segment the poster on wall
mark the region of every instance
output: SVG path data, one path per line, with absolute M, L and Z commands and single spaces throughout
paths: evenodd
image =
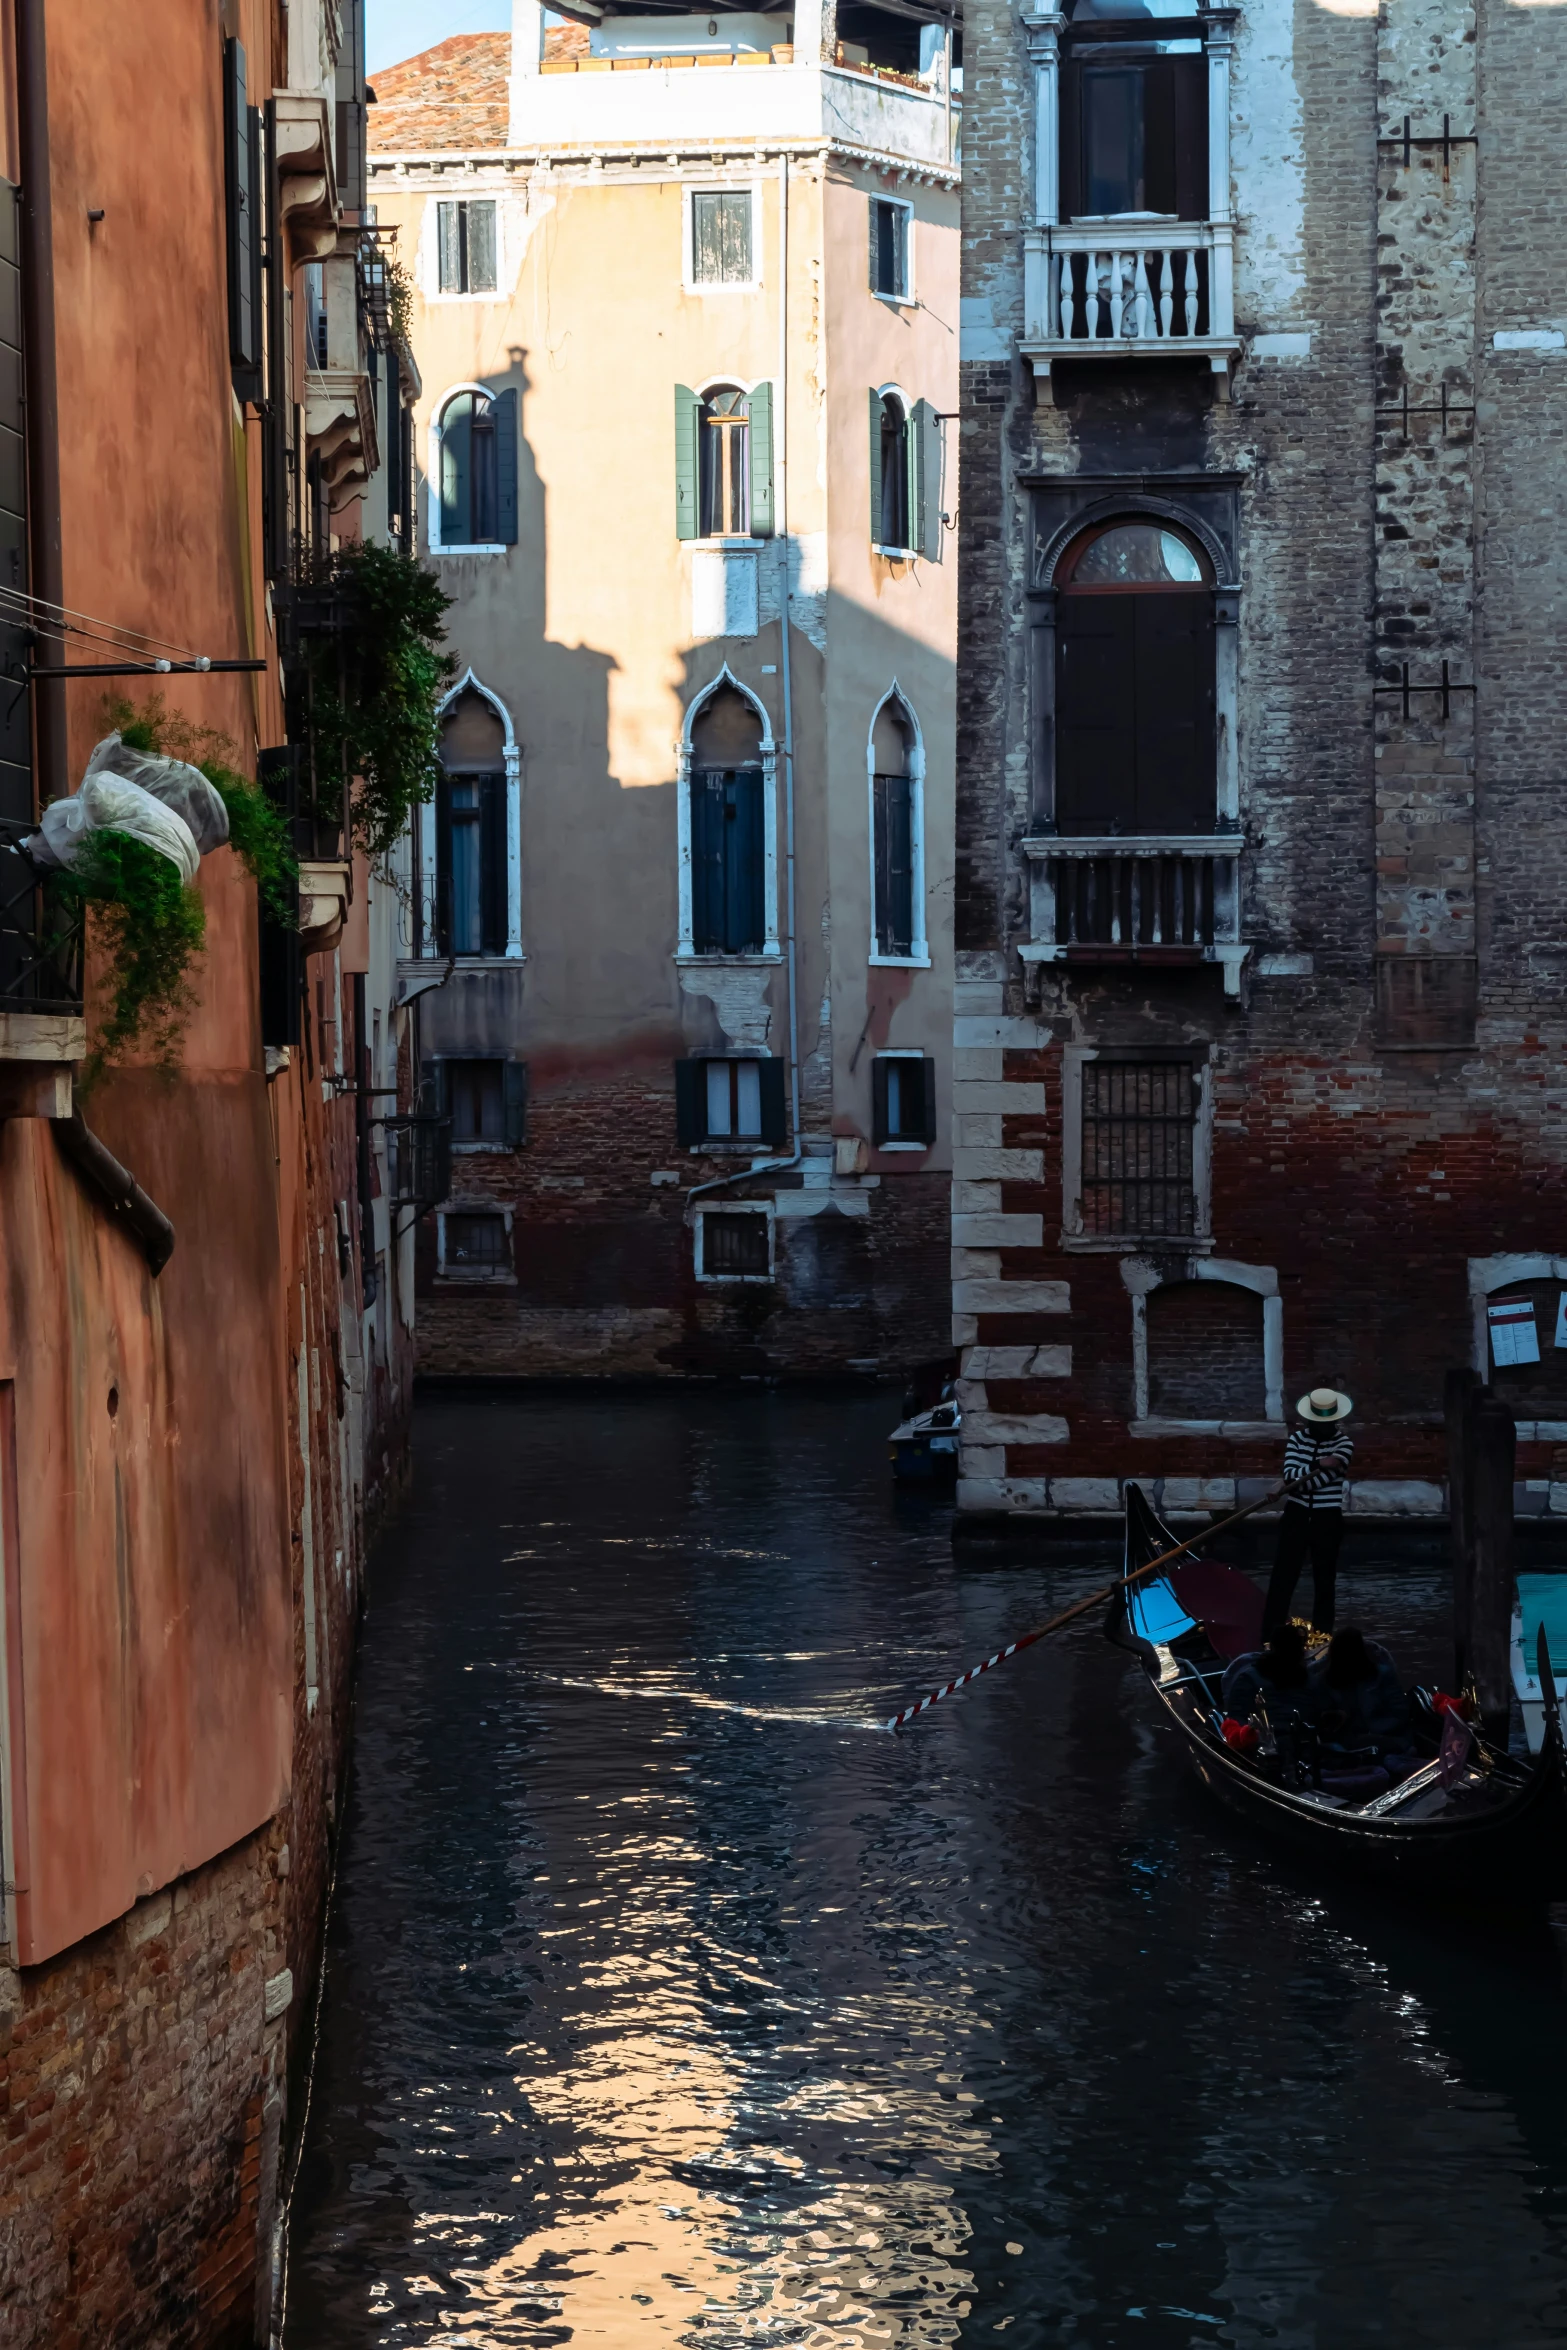
M 1493 1363 L 1498 1368 L 1541 1361 L 1533 1301 L 1526 1298 L 1503 1301 L 1489 1305 L 1488 1312 Z

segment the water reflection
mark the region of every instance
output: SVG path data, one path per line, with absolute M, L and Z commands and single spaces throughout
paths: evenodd
M 1559 2339 L 1567 2320 L 1562 2002 L 1543 1933 L 1408 1913 L 1301 1879 L 1217 1820 L 1176 1768 L 1128 1664 L 1087 1625 L 1013 1663 L 894 1742 L 873 1724 L 1104 1575 L 1092 1550 L 955 1569 L 943 1516 L 885 1486 L 886 1399 L 446 1400 L 421 1407 L 417 1502 L 379 1563 L 366 1643 L 323 2051 L 293 2239 L 290 2350 L 367 2345 L 891 2345 L 1298 2346 L 1422 2345 L 1477 2328 L 1519 2350 Z M 1349 1574 L 1354 1610 L 1415 1665 L 1440 1653 L 1440 1579 L 1393 1568 Z

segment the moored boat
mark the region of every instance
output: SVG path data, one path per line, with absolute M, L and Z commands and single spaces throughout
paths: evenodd
M 1536 1641 L 1542 1697 L 1542 1744 L 1530 1764 L 1509 1756 L 1474 1732 L 1452 1739 L 1407 1775 L 1363 1799 L 1319 1785 L 1277 1755 L 1243 1753 L 1224 1739 L 1220 1687 L 1226 1664 L 1259 1639 L 1262 1596 L 1246 1576 L 1200 1557 L 1173 1566 L 1113 1600 L 1107 1632 L 1137 1652 L 1154 1695 L 1205 1788 L 1238 1817 L 1307 1859 L 1403 1890 L 1518 1904 L 1546 1903 L 1567 1896 L 1567 1784 L 1561 1726 L 1544 1625 Z M 1126 1487 L 1126 1574 L 1133 1574 L 1177 1543 L 1136 1486 Z M 1427 1740 L 1435 1750 L 1443 1725 L 1432 1715 Z

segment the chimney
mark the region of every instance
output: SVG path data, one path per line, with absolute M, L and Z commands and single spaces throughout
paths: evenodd
M 509 116 L 508 144 L 520 144 L 528 131 L 523 119 L 529 84 L 539 75 L 543 52 L 544 12 L 542 0 L 512 0 L 511 67 L 509 85 Z

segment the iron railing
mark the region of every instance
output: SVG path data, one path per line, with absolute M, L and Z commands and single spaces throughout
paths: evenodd
M 82 971 L 84 919 L 79 909 L 69 913 L 16 845 L 36 825 L 0 817 L 0 1011 L 80 1017 L 83 1009 Z

